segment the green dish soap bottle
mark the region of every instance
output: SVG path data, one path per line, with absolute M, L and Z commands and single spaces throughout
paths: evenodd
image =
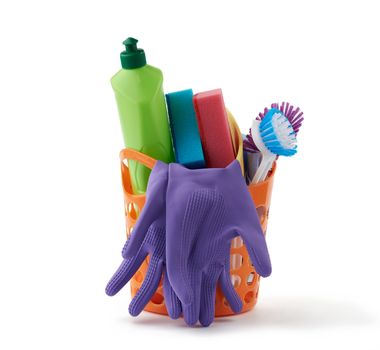
M 174 156 L 163 88 L 163 75 L 159 69 L 146 64 L 145 51 L 137 47 L 138 40 L 130 37 L 123 42 L 125 49 L 120 55 L 122 69 L 112 77 L 111 82 L 116 98 L 124 141 L 125 147 L 134 149 L 161 161 L 168 163 L 174 161 Z M 134 194 L 145 194 L 150 173 L 150 169 L 135 161 L 129 160 L 128 163 L 132 187 Z

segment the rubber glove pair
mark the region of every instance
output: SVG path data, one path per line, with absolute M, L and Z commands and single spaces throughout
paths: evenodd
M 150 255 L 149 267 L 144 282 L 129 306 L 130 315 L 136 316 L 141 312 L 154 294 L 163 275 L 163 287 L 166 307 L 170 317 L 176 319 L 182 314 L 187 325 L 194 325 L 199 321 L 204 326 L 210 325 L 214 318 L 216 289 L 219 284 L 233 312 L 240 312 L 242 303 L 230 280 L 230 250 L 231 240 L 237 236 L 241 236 L 257 273 L 265 278 L 271 274 L 271 264 L 265 240 L 254 205 L 246 186 L 239 163 L 235 160 L 226 168 L 214 168 L 190 170 L 176 163 L 166 164 L 158 161 L 151 173 L 146 194 L 146 203 L 134 228 L 133 233 L 124 246 L 122 254 L 124 260 L 106 287 L 106 294 L 114 295 L 128 282 L 137 271 L 147 255 Z

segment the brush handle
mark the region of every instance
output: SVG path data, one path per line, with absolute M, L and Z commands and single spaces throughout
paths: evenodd
M 265 180 L 267 177 L 269 172 L 273 166 L 273 164 L 275 161 L 277 157 L 277 155 L 273 155 L 273 156 L 270 161 L 267 162 L 267 165 L 265 169 L 262 174 L 261 179 L 260 177 L 259 182 L 261 181 L 265 181 Z
M 261 181 L 264 181 L 267 175 L 267 174 L 276 158 L 276 155 L 269 151 L 265 145 L 262 139 L 260 132 L 260 126 L 261 120 L 253 120 L 251 128 L 251 134 L 253 139 L 256 146 L 262 154 L 262 159 L 260 164 L 253 178 L 252 183 L 255 184 Z
M 264 154 L 263 155 L 262 160 L 256 172 L 252 181 L 253 184 L 256 184 L 260 182 L 265 180 L 269 171 L 272 167 L 273 163 L 276 159 L 276 155 L 268 152 Z

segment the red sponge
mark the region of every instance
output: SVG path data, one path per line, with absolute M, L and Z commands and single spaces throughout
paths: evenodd
M 193 98 L 202 145 L 207 167 L 212 168 L 220 168 L 225 167 L 235 159 L 226 110 L 221 89 L 218 89 L 196 94 Z

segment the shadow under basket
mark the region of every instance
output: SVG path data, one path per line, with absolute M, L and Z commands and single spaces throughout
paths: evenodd
M 257 301 L 258 297 L 260 278 L 252 264 L 246 249 L 240 237 L 237 237 L 231 241 L 231 268 L 230 273 L 232 282 L 243 303 L 242 313 L 253 309 Z M 124 198 L 127 237 L 132 234 L 133 228 L 142 209 L 145 203 L 145 195 L 133 195 L 129 172 L 127 165 L 127 160 L 131 158 L 128 150 L 122 150 L 120 155 L 121 161 L 121 167 Z M 248 189 L 254 202 L 261 225 L 264 233 L 266 232 L 274 176 L 276 168 L 275 163 L 266 180 L 257 184 L 249 185 Z M 159 314 L 167 315 L 163 293 L 162 278 L 160 284 L 156 292 L 144 310 Z M 135 295 L 141 286 L 146 274 L 148 268 L 149 258 L 148 256 L 139 269 L 130 281 L 132 298 Z M 216 294 L 215 316 L 226 316 L 234 314 L 218 286 Z M 241 139 L 240 131 L 235 123 L 232 125 L 230 121 L 232 136 Z M 133 158 L 150 168 L 154 167 L 154 161 L 148 162 L 145 157 L 139 159 Z M 239 148 L 243 147 L 240 142 Z

